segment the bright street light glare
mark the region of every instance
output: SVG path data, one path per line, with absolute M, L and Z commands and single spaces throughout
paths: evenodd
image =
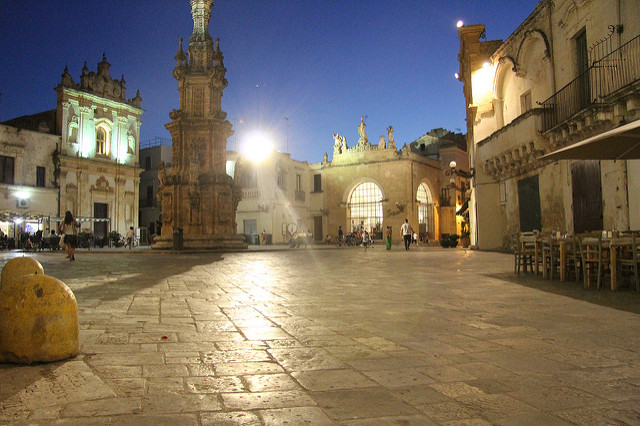
M 268 157 L 273 149 L 273 144 L 267 135 L 261 132 L 256 131 L 246 135 L 243 145 L 242 154 L 252 162 L 262 162 Z

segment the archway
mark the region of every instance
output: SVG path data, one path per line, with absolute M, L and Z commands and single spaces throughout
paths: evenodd
M 382 204 L 383 196 L 382 192 L 378 186 L 374 182 L 368 181 L 355 186 L 348 199 L 348 221 L 351 227 L 350 231 L 357 231 L 366 230 L 370 232 L 380 232 L 383 221 L 383 208 Z
M 435 238 L 435 209 L 430 189 L 423 183 L 418 186 L 416 197 L 418 214 L 419 238 L 424 241 L 426 236 L 431 239 Z

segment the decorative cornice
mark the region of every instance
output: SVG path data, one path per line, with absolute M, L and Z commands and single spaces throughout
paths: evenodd
M 491 176 L 494 180 L 499 181 L 503 180 L 524 174 L 537 168 L 540 164 L 539 157 L 544 154 L 544 151 L 536 148 L 535 143 L 532 141 L 527 143 L 506 151 L 496 156 L 491 157 L 484 162 L 482 166 L 485 173 Z

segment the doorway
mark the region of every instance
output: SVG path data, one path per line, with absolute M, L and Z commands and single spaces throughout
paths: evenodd
M 108 225 L 106 220 L 104 221 L 96 221 L 94 224 L 94 236 L 95 240 L 99 240 L 107 236 L 108 228 L 107 230 Z M 108 219 L 108 203 L 94 203 L 94 218 L 101 219 Z
M 539 189 L 539 180 L 537 175 L 524 179 L 518 181 L 519 212 L 520 218 L 520 232 L 529 232 L 535 230 L 541 230 L 541 213 Z
M 314 230 L 313 234 L 315 242 L 316 241 L 322 241 L 323 232 L 322 221 L 322 216 L 314 216 Z
M 574 163 L 571 167 L 572 190 L 574 225 L 574 232 L 577 233 L 600 230 L 603 228 L 602 205 L 602 195 L 600 161 L 596 160 L 587 160 Z

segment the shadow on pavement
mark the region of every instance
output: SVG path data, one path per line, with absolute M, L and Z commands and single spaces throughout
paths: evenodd
M 563 282 L 556 280 L 551 281 L 543 278 L 541 275 L 536 275 L 523 273 L 519 275 L 509 272 L 483 275 L 502 280 L 527 287 L 555 294 L 564 296 L 594 304 L 632 313 L 640 314 L 640 292 L 636 292 L 627 286 L 614 292 L 609 289 L 606 278 L 602 290 L 597 290 L 594 286 L 590 288 L 584 288 L 582 282 L 569 281 Z

